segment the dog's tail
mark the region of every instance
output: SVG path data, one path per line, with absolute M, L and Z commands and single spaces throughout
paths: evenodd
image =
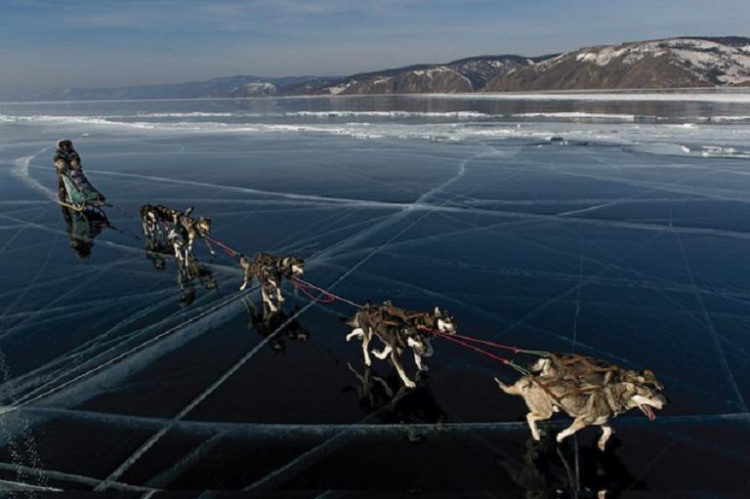
M 494 379 L 498 386 L 502 390 L 507 394 L 514 395 L 521 395 L 521 392 L 517 384 L 511 385 L 507 385 L 495 377 Z
M 350 317 L 339 316 L 339 320 L 349 326 L 354 328 L 359 327 L 359 313 L 356 313 L 354 316 Z

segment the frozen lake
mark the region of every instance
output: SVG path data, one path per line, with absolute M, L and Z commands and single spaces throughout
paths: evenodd
M 750 489 L 750 334 L 750 97 L 734 93 L 680 98 L 503 99 L 443 96 L 121 102 L 0 104 L 0 359 L 1 385 L 0 489 L 130 490 L 136 497 L 157 490 L 276 491 L 314 496 L 332 490 L 386 489 L 487 491 L 493 496 L 532 490 L 578 489 L 584 498 L 606 488 L 614 498 L 624 490 L 749 493 Z M 136 213 L 143 203 L 160 203 L 212 216 L 212 236 L 248 255 L 261 251 L 305 257 L 306 279 L 358 303 L 389 299 L 409 309 L 448 308 L 463 333 L 528 348 L 593 355 L 634 369 L 653 368 L 672 402 L 651 423 L 637 410 L 615 419 L 612 446 L 603 454 L 596 449 L 597 429 L 588 428 L 561 445 L 531 442 L 522 399 L 500 393 L 492 377 L 512 382 L 518 375 L 506 366 L 440 339 L 416 390 L 404 393 L 391 364 L 377 361 L 366 376 L 359 345 L 343 341 L 348 329 L 339 319 L 354 312 L 346 303 L 316 304 L 287 286 L 286 321 L 260 325 L 258 291 L 240 295 L 241 269 L 223 253 L 212 264 L 202 244 L 195 252 L 219 286 L 179 282 L 173 261 L 160 270 L 146 256 Z M 58 139 L 73 139 L 91 181 L 108 196 L 111 229 L 72 219 L 56 202 L 56 182 L 51 157 Z M 374 377 L 385 379 L 395 394 L 390 398 Z M 373 397 L 363 396 L 363 382 L 370 379 Z M 556 431 L 569 424 L 558 416 L 551 426 Z M 406 373 L 416 370 L 405 354 Z

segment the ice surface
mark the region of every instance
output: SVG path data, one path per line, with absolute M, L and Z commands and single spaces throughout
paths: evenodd
M 0 272 L 1 430 L 0 485 L 20 490 L 108 489 L 149 494 L 160 489 L 352 489 L 384 487 L 416 489 L 448 488 L 522 490 L 524 473 L 537 473 L 553 488 L 746 491 L 750 430 L 747 400 L 750 395 L 750 297 L 745 270 L 750 242 L 749 107 L 734 95 L 735 105 L 674 103 L 655 112 L 652 104 L 614 103 L 610 106 L 515 104 L 501 109 L 460 98 L 289 100 L 0 105 Z M 145 255 L 135 214 L 143 202 L 167 204 L 212 216 L 214 237 L 247 254 L 262 250 L 306 257 L 306 279 L 357 303 L 389 299 L 410 309 L 448 308 L 464 333 L 526 347 L 592 355 L 639 369 L 650 367 L 667 387 L 671 402 L 653 424 L 633 412 L 615 420 L 615 448 L 599 456 L 591 429 L 560 449 L 529 443 L 522 401 L 499 394 L 491 377 L 513 380 L 515 372 L 451 343 L 434 340 L 435 353 L 415 392 L 403 392 L 391 366 L 379 361 L 366 373 L 358 346 L 344 341 L 347 330 L 338 318 L 352 314 L 349 304 L 317 305 L 287 287 L 284 320 L 266 329 L 258 317 L 258 294 L 238 295 L 241 269 L 224 256 L 211 263 L 203 247 L 196 253 L 219 284 L 217 291 L 179 282 L 171 259 L 161 271 Z M 59 205 L 50 154 L 61 136 L 74 140 L 92 182 L 118 207 L 107 210 L 112 228 L 91 236 L 85 257 Z M 562 484 L 567 465 L 580 471 L 575 483 Z M 566 419 L 556 419 L 549 429 L 561 430 Z

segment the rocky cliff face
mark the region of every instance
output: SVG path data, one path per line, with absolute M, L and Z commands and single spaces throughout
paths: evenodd
M 491 79 L 481 91 L 513 91 L 660 88 L 728 86 L 750 85 L 750 39 L 735 37 L 721 38 L 679 38 L 586 48 L 562 54 L 529 66 L 515 69 Z
M 319 87 L 315 93 L 336 95 L 369 94 L 449 93 L 467 93 L 479 90 L 491 79 L 512 70 L 533 64 L 535 60 L 518 56 L 485 56 L 455 61 L 447 64 L 433 65 L 423 65 L 392 69 L 379 72 L 360 74 L 344 78 L 335 84 Z
M 329 88 L 329 92 L 333 94 L 398 94 L 421 93 L 446 93 L 469 92 L 473 90 L 471 82 L 468 78 L 446 66 L 438 66 L 433 68 L 413 70 L 392 76 L 376 76 L 361 80 L 354 78 Z
M 478 57 L 463 59 L 449 63 L 447 66 L 468 78 L 471 82 L 474 90 L 478 90 L 486 86 L 487 82 L 494 78 L 514 70 L 533 65 L 538 61 L 547 59 L 549 57 L 533 58 L 529 58 L 518 56 L 503 56 L 499 57 L 487 56 Z

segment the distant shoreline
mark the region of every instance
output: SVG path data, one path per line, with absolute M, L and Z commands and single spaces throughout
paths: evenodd
M 98 103 L 139 102 L 220 101 L 329 99 L 336 100 L 378 98 L 411 98 L 495 100 L 605 101 L 675 101 L 714 102 L 750 102 L 750 87 L 705 87 L 699 88 L 601 90 L 590 90 L 507 92 L 445 93 L 365 94 L 343 95 L 294 95 L 243 97 L 225 97 L 130 99 L 59 100 L 39 101 L 0 101 L 0 105 L 12 105 Z

